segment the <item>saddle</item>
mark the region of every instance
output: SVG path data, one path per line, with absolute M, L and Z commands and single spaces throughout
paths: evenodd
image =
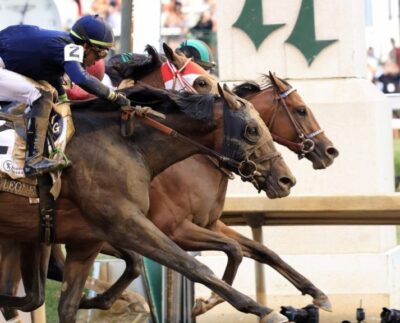
M 0 191 L 6 191 L 15 194 L 28 197 L 34 200 L 38 197 L 36 191 L 37 179 L 33 178 L 26 178 L 23 169 L 25 161 L 26 139 L 26 130 L 27 120 L 26 113 L 28 109 L 24 103 L 6 102 L 0 102 Z M 69 104 L 68 103 L 54 105 L 50 117 L 48 131 L 48 136 L 49 150 L 50 154 L 57 154 L 63 157 L 66 145 L 73 136 L 74 130 Z M 53 186 L 51 190 L 52 195 L 57 198 L 59 194 L 61 186 L 60 179 L 60 174 L 52 174 Z

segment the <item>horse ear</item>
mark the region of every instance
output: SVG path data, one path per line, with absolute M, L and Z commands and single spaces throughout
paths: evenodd
M 272 84 L 275 88 L 279 90 L 279 85 L 278 87 L 277 81 L 274 74 L 270 71 L 269 72 L 269 77 Z
M 163 43 L 163 50 L 167 58 L 167 59 L 172 60 L 174 59 L 174 53 L 171 47 L 169 47 L 164 41 Z
M 237 102 L 237 97 L 230 89 L 226 84 L 224 84 L 222 89 L 219 84 L 218 82 L 218 90 L 222 98 L 226 101 L 230 108 L 234 109 L 236 110 L 240 108 L 240 105 L 238 101 Z
M 270 70 L 269 73 L 269 77 L 274 87 L 279 91 L 283 91 L 285 90 L 285 86 L 283 85 L 281 80 L 273 73 Z

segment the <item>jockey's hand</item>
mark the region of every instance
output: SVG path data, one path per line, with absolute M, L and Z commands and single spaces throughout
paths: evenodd
M 130 106 L 131 104 L 131 102 L 124 94 L 120 93 L 116 93 L 116 96 L 114 100 L 112 101 L 114 102 L 120 106 Z

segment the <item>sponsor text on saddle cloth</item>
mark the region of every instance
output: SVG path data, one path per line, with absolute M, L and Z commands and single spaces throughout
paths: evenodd
M 5 107 L 0 107 L 0 191 L 6 191 L 19 195 L 28 196 L 27 191 L 28 184 L 36 184 L 35 180 L 25 179 L 25 175 L 23 170 L 25 161 L 26 140 L 26 129 L 23 114 L 10 114 Z M 50 156 L 53 158 L 64 158 L 64 153 L 66 145 L 72 137 L 74 130 L 70 108 L 68 103 L 54 105 L 50 118 L 48 133 L 48 140 Z M 61 171 L 51 174 L 53 185 L 51 192 L 55 199 L 58 197 L 61 187 Z

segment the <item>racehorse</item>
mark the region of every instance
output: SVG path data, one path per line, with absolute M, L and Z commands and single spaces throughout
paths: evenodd
M 181 273 L 194 281 L 202 283 L 223 297 L 239 310 L 257 315 L 265 322 L 279 322 L 285 319 L 279 314 L 258 304 L 215 277 L 209 269 L 188 255 L 153 225 L 145 216 L 149 207 L 148 187 L 152 178 L 170 165 L 199 151 L 198 147 L 172 139 L 144 126 L 138 125 L 135 134 L 135 140 L 124 138 L 119 134 L 118 111 L 103 111 L 111 104 L 98 100 L 83 104 L 91 109 L 73 111 L 76 134 L 67 149 L 67 153 L 74 162 L 74 166 L 64 173 L 62 194 L 58 202 L 56 216 L 59 224 L 56 228 L 57 243 L 66 243 L 67 250 L 66 269 L 59 307 L 60 322 L 74 322 L 78 303 L 72 299 L 80 296 L 86 277 L 76 279 L 77 272 L 85 277 L 104 241 L 119 249 L 133 250 Z M 125 91 L 134 104 L 142 104 L 150 106 L 167 115 L 166 125 L 209 147 L 221 147 L 231 157 L 254 160 L 257 166 L 251 176 L 256 185 L 270 194 L 281 196 L 288 195 L 294 179 L 274 148 L 268 131 L 248 102 L 237 99 L 227 92 L 221 91 L 222 98 L 173 93 L 141 87 L 136 87 Z M 0 196 L 0 203 L 5 206 L 0 210 L 0 237 L 23 242 L 38 241 L 38 229 L 36 220 L 29 216 L 35 210 L 23 198 L 3 192 Z M 226 123 L 227 118 L 235 122 L 233 138 L 222 134 L 229 129 L 232 123 Z M 4 296 L 0 298 L 0 304 L 12 307 L 11 299 Z M 235 168 L 239 165 L 234 162 L 229 167 Z M 223 101 L 229 101 L 229 109 Z M 11 209 L 14 215 L 10 217 Z
M 203 156 L 195 156 L 167 169 L 152 182 L 150 193 L 151 200 L 149 217 L 160 229 L 186 250 L 220 250 L 226 252 L 228 256 L 227 268 L 223 277 L 228 282 L 232 282 L 243 255 L 268 264 L 277 270 L 297 287 L 302 293 L 312 295 L 314 304 L 329 311 L 331 307 L 328 298 L 308 280 L 282 261 L 280 257 L 264 246 L 245 238 L 226 226 L 219 220 L 226 192 L 227 178 Z M 269 84 L 262 87 L 255 83 L 247 82 L 235 88 L 237 94 L 251 100 L 266 123 L 272 129 L 274 139 L 290 148 L 301 157 L 304 156 L 313 162 L 313 167 L 317 169 L 329 166 L 339 153 L 320 128 L 311 111 L 290 84 L 270 74 Z M 90 301 L 81 302 L 82 308 L 109 308 L 117 293 L 125 288 L 129 283 L 119 281 L 121 288 L 116 292 L 109 292 Z M 222 300 L 213 296 L 209 301 L 199 303 L 195 313 L 200 314 Z M 145 75 L 135 61 L 134 65 L 127 68 L 120 67 L 126 78 L 139 71 L 135 78 Z M 178 182 L 180 187 L 186 187 L 185 194 L 177 196 L 170 188 L 172 182 Z M 189 177 L 194 170 L 201 175 L 201 181 L 191 182 Z M 158 60 L 149 57 L 144 70 L 150 71 L 149 62 Z M 126 275 L 131 280 L 136 275 Z M 110 255 L 119 256 L 115 252 Z
M 216 250 L 225 252 L 229 258 L 222 280 L 232 284 L 243 255 L 271 266 L 286 278 L 303 294 L 307 294 L 313 297 L 313 303 L 323 309 L 330 311 L 331 307 L 328 297 L 307 279 L 287 264 L 274 252 L 261 244 L 246 238 L 227 226 L 219 219 L 222 212 L 229 177 L 214 165 L 207 157 L 196 155 L 168 168 L 153 180 L 150 187 L 150 210 L 148 214 L 149 219 L 162 231 L 186 251 Z M 266 78 L 267 83 L 262 86 L 253 82 L 247 82 L 237 86 L 233 91 L 252 102 L 265 123 L 272 129 L 273 138 L 290 148 L 301 157 L 305 157 L 311 160 L 315 169 L 328 167 L 338 155 L 338 151 L 322 131 L 311 111 L 294 88 L 288 83 L 271 74 Z M 131 281 L 119 282 L 121 289 L 114 289 L 91 300 L 84 300 L 81 304 L 82 308 L 109 308 L 118 293 L 128 286 Z M 198 300 L 193 314 L 198 315 L 210 309 L 223 300 L 214 294 L 207 300 Z M 183 194 L 177 195 L 172 184 L 184 187 Z M 191 176 L 194 172 L 199 175 L 200 180 Z
M 203 68 L 194 62 L 188 61 L 184 55 L 176 53 L 164 42 L 163 47 L 165 57 L 160 56 L 154 48 L 148 45 L 146 49 L 148 55 L 134 54 L 134 64 L 131 64 L 127 73 L 135 73 L 134 79 L 151 85 L 155 87 L 163 88 L 164 86 L 161 70 L 163 66 L 168 62 L 175 68 L 177 76 L 180 76 L 177 81 L 185 79 L 185 69 L 191 69 L 197 72 L 190 89 L 200 94 L 207 94 L 209 93 L 218 94 L 216 79 L 205 71 Z M 0 244 L 0 286 L 4 286 L 3 291 L 7 294 L 15 295 L 20 278 L 19 272 L 14 270 L 18 262 L 19 252 L 20 246 L 15 243 L 8 241 L 4 241 L 2 249 Z M 8 320 L 18 315 L 15 310 L 2 308 L 3 314 Z M 61 277 L 58 270 L 55 274 L 59 280 Z M 53 253 L 59 252 L 55 247 Z M 64 261 L 56 259 L 55 261 Z

